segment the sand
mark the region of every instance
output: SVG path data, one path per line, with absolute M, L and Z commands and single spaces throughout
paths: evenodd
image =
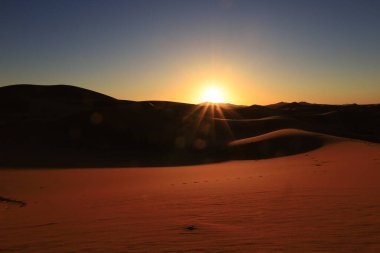
M 0 197 L 26 202 L 25 207 L 6 201 L 0 202 L 0 252 L 274 252 L 380 252 L 380 145 L 361 141 L 341 140 L 328 143 L 321 148 L 306 153 L 270 159 L 237 161 L 195 166 L 150 168 L 90 169 L 56 169 L 0 170 Z

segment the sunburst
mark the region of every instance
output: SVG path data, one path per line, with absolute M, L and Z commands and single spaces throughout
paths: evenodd
M 223 91 L 220 87 L 216 86 L 209 86 L 205 88 L 201 96 L 201 100 L 202 102 L 217 103 L 221 103 L 225 102 L 225 96 Z

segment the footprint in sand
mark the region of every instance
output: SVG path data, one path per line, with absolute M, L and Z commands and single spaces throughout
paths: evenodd
M 0 203 L 3 203 L 16 205 L 20 207 L 22 207 L 26 206 L 26 202 L 18 200 L 8 198 L 0 197 Z
M 190 231 L 196 230 L 197 228 L 197 227 L 193 225 L 188 225 L 190 226 L 187 226 L 183 229 Z

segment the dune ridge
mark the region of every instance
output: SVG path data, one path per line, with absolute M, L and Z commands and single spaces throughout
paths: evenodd
M 229 143 L 230 151 L 232 159 L 259 159 L 276 157 L 304 153 L 321 147 L 329 143 L 338 141 L 344 139 L 323 134 L 295 129 L 283 129 L 252 137 L 235 140 Z
M 302 103 L 282 103 L 265 106 L 254 105 L 250 106 L 237 106 L 229 104 L 211 104 L 205 103 L 197 105 L 164 101 L 135 101 L 119 100 L 100 93 L 69 85 L 13 85 L 0 88 L 0 111 L 2 115 L 0 122 L 0 167 L 95 167 L 160 166 L 195 164 L 223 161 L 227 159 L 260 159 L 292 154 L 317 148 L 322 145 L 316 137 L 305 135 L 287 135 L 280 138 L 252 142 L 244 145 L 229 145 L 239 140 L 287 129 L 295 129 L 323 134 L 376 142 L 380 142 L 380 105 L 325 105 Z M 236 154 L 238 149 L 243 150 L 244 156 Z M 296 147 L 291 147 L 288 143 L 293 143 Z M 286 147 L 293 152 L 285 152 Z M 269 145 L 273 148 L 263 148 Z

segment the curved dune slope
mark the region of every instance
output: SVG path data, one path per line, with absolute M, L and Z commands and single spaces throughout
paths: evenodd
M 311 130 L 313 129 L 311 125 L 293 118 L 281 116 L 271 116 L 267 117 L 253 119 L 241 119 L 237 120 L 225 119 L 215 119 L 215 125 L 228 125 L 234 135 L 234 139 L 241 139 L 264 134 L 270 132 L 283 129 L 296 129 Z
M 306 152 L 320 147 L 327 143 L 337 141 L 340 139 L 335 137 L 296 129 L 284 129 L 253 137 L 236 140 L 229 143 L 230 154 L 233 159 L 255 159 L 268 158 L 289 155 Z
M 62 99 L 66 101 L 74 100 L 79 101 L 85 102 L 90 100 L 93 101 L 99 101 L 116 100 L 109 96 L 90 90 L 83 88 L 70 85 L 45 85 L 23 84 L 18 84 L 16 85 L 12 85 L 1 87 L 0 92 L 0 98 L 4 100 L 8 99 L 13 101 L 16 100 L 30 101 L 38 99 L 50 100 L 57 99 Z

